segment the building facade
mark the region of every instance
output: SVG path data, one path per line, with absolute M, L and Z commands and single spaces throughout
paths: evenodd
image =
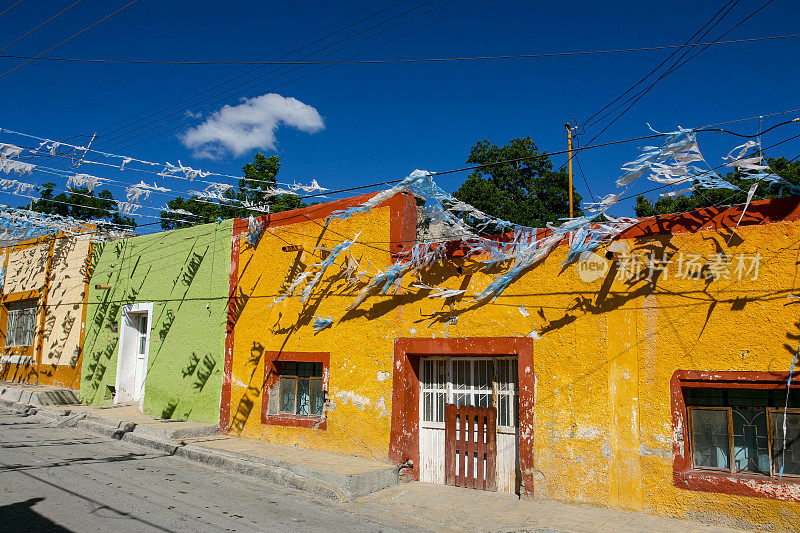
M 418 271 L 403 270 L 397 283 L 389 275 L 416 245 L 417 207 L 413 195 L 401 192 L 373 209 L 340 219 L 331 214 L 366 202 L 367 196 L 262 217 L 263 233 L 254 239 L 252 221 L 234 221 L 220 421 L 222 431 L 272 442 L 392 460 L 414 479 L 519 493 L 524 496 L 586 503 L 674 516 L 793 528 L 800 511 L 800 381 L 788 382 L 799 340 L 797 259 L 800 252 L 800 210 L 795 199 L 754 202 L 740 220 L 741 208 L 709 209 L 641 221 L 608 246 L 566 267 L 567 246 L 558 247 L 541 263 L 526 270 L 494 301 L 476 298 L 507 266 L 490 266 L 460 242 L 442 243 L 441 259 Z M 387 283 L 371 288 L 376 277 L 385 276 Z
M 93 245 L 88 235 L 72 236 L 57 234 L 29 240 L 0 249 L 0 258 L 3 262 L 2 277 L 2 304 L 0 308 L 0 337 L 4 343 L 0 357 L 0 380 L 72 388 L 79 388 L 83 349 L 86 302 Z
M 154 416 L 215 424 L 218 420 L 227 304 L 227 293 L 232 224 L 231 220 L 95 245 L 95 264 L 89 289 L 85 350 L 80 395 L 82 402 L 94 405 L 105 405 L 127 402 L 138 404 L 143 412 Z

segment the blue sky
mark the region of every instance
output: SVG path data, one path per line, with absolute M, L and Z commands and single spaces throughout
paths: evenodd
M 81 144 L 98 131 L 97 148 L 152 161 L 168 161 L 236 175 L 256 150 L 204 159 L 181 142 L 182 134 L 225 105 L 273 92 L 315 108 L 325 128 L 278 127 L 273 149 L 282 159 L 281 181 L 309 182 L 312 178 L 332 190 L 403 177 L 416 168 L 439 171 L 462 167 L 472 145 L 484 137 L 497 144 L 529 134 L 542 150 L 557 151 L 566 148 L 564 122 L 585 120 L 665 58 L 671 51 L 469 62 L 285 67 L 264 67 L 239 79 L 249 83 L 240 94 L 216 94 L 233 83 L 196 95 L 168 110 L 174 115 L 141 115 L 215 79 L 217 84 L 254 67 L 105 64 L 33 62 L 0 79 L 3 97 L 0 127 Z M 363 40 L 325 58 L 388 59 L 522 54 L 628 48 L 682 44 L 722 6 L 723 2 L 570 2 L 474 1 L 232 2 L 140 0 L 122 12 L 47 55 L 59 57 L 215 61 L 247 61 L 286 55 L 291 60 L 321 55 L 359 39 Z M 596 141 L 603 142 L 648 134 L 646 123 L 661 131 L 698 126 L 800 108 L 800 72 L 796 67 L 800 38 L 713 46 L 660 83 Z M 129 0 L 86 0 L 2 54 L 36 55 L 124 4 Z M 594 195 L 611 194 L 621 164 L 636 157 L 637 142 L 584 152 L 579 160 Z M 776 0 L 748 22 L 731 31 L 726 40 L 798 33 L 800 6 L 795 0 Z M 27 0 L 0 18 L 3 40 L 0 48 L 75 1 L 71 0 Z M 735 137 L 702 133 L 699 146 L 712 165 L 740 141 Z M 716 37 L 764 3 L 760 0 L 740 2 L 708 37 Z M 117 138 L 115 128 L 138 117 L 155 129 L 142 135 Z M 800 124 L 792 124 L 764 135 L 765 147 L 800 132 Z M 800 143 L 796 140 L 767 151 L 767 155 L 800 155 Z M 439 183 L 448 190 L 456 189 L 467 173 L 444 175 Z M 755 133 L 757 120 L 731 124 L 734 131 Z M 149 176 L 128 172 L 107 174 L 133 183 Z M 174 180 L 162 183 L 177 193 L 196 186 Z M 576 167 L 576 186 L 586 199 L 590 196 Z M 765 118 L 764 128 L 800 114 Z M 619 216 L 633 214 L 629 201 L 612 211 Z M 0 193 L 0 201 L 17 206 L 25 200 Z M 19 64 L 22 60 L 0 59 L 2 72 Z M 106 169 L 84 166 L 80 171 L 105 176 Z M 35 173 L 23 179 L 43 182 L 50 177 Z M 581 136 L 584 143 L 600 130 L 595 126 Z M 346 41 L 324 51 L 317 51 L 339 39 Z M 119 187 L 108 187 L 118 198 L 125 195 Z M 383 9 L 368 20 L 342 28 Z M 338 29 L 337 35 L 308 44 Z M 4 134 L 1 142 L 21 141 Z M 14 2 L 0 2 L 0 12 Z M 558 166 L 566 157 L 553 156 Z M 367 50 L 396 37 L 391 43 Z

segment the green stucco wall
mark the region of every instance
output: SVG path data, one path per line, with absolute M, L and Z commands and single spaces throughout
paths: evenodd
M 218 423 L 223 367 L 232 224 L 232 220 L 95 245 L 88 303 L 80 396 L 82 402 L 97 405 L 113 404 L 109 387 L 115 387 L 120 333 L 114 331 L 115 325 L 122 325 L 122 307 L 127 304 L 153 302 L 153 309 L 143 411 L 153 416 L 209 423 Z M 111 289 L 96 289 L 98 284 L 110 285 Z

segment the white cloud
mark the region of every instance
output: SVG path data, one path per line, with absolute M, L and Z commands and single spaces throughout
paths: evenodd
M 316 109 L 294 98 L 288 98 L 272 92 L 256 97 L 243 100 L 241 104 L 233 106 L 226 106 L 214 113 L 201 124 L 186 131 L 180 138 L 185 147 L 195 150 L 195 156 L 206 157 L 218 157 L 227 151 L 238 157 L 253 149 L 274 150 L 276 142 L 275 131 L 282 124 L 294 127 L 304 132 L 314 133 L 324 128 L 323 119 Z

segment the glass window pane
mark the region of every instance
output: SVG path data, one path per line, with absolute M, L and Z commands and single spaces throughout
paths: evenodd
M 280 377 L 280 404 L 279 409 L 281 412 L 295 414 L 295 392 L 296 378 L 292 377 Z
M 436 416 L 435 421 L 440 422 L 444 422 L 445 418 L 444 413 L 445 409 L 445 405 L 446 393 L 436 393 Z
M 725 469 L 729 468 L 729 457 L 728 413 L 724 410 L 691 409 L 691 428 L 693 440 L 693 460 L 695 467 Z
M 310 379 L 310 392 L 311 402 L 310 411 L 312 415 L 319 416 L 323 414 L 324 404 L 324 392 L 322 389 L 322 381 L 320 378 Z
M 423 421 L 433 421 L 433 398 L 432 400 L 433 393 L 429 392 L 423 392 Z
M 297 378 L 297 409 L 296 414 L 301 415 L 308 415 L 310 406 L 310 386 L 308 378 Z
M 29 346 L 33 345 L 34 338 L 36 327 L 36 318 L 37 304 L 35 300 L 22 300 L 24 301 L 13 302 L 8 304 L 8 318 L 6 326 L 6 346 Z
M 734 439 L 734 463 L 737 472 L 744 471 L 769 475 L 770 471 L 769 456 L 769 447 L 767 431 L 767 417 L 765 409 L 752 410 L 738 409 L 733 409 L 732 416 Z
M 773 457 L 774 469 L 776 474 L 800 476 L 800 413 L 794 412 L 785 413 L 781 410 L 772 413 Z M 784 443 L 784 419 L 786 424 L 785 447 Z

